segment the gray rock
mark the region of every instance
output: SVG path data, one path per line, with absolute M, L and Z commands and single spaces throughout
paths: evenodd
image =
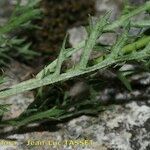
M 8 112 L 4 113 L 3 118 L 4 119 L 9 119 L 18 117 L 28 106 L 32 101 L 33 103 L 34 97 L 32 92 L 26 92 L 26 93 L 15 95 L 10 97 L 6 99 L 0 100 L 0 104 L 11 104 L 10 109 Z M 10 65 L 10 68 L 6 69 L 5 72 L 6 79 L 6 83 L 0 85 L 0 88 L 1 90 L 7 88 L 11 87 L 11 86 L 29 78 L 31 73 L 32 73 L 32 69 L 22 64 L 20 64 L 17 62 L 13 61 Z

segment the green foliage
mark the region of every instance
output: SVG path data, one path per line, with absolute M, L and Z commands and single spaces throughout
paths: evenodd
M 9 104 L 1 105 L 0 103 L 0 116 L 2 116 L 5 112 L 9 111 L 10 104 L 9 106 Z
M 118 71 L 117 75 L 118 77 L 129 91 L 132 91 L 132 88 L 130 83 L 126 77 L 123 72 L 119 71 Z
M 3 122 L 3 124 L 5 124 L 15 126 L 22 126 L 34 121 L 34 122 L 38 120 L 47 119 L 52 119 L 57 120 L 54 118 L 57 118 L 63 114 L 64 113 L 63 110 L 60 110 L 56 108 L 52 108 L 52 109 L 42 112 L 37 112 L 36 114 L 26 117 L 27 118 L 22 117 L 15 119 Z
M 121 37 L 117 40 L 115 45 L 112 47 L 112 51 L 105 56 L 105 59 L 92 66 L 87 66 L 88 61 L 90 53 L 91 53 L 91 49 L 93 49 L 96 44 L 96 39 L 104 32 L 108 31 L 113 30 L 117 27 L 121 26 L 127 26 L 127 23 L 131 21 L 129 19 L 143 11 L 148 10 L 150 9 L 150 2 L 148 2 L 134 10 L 125 16 L 122 17 L 118 20 L 111 24 L 106 25 L 108 17 L 108 15 L 102 18 L 97 21 L 92 29 L 93 29 L 90 34 L 84 45 L 84 43 L 78 44 L 80 45 L 76 47 L 78 48 L 70 49 L 71 48 L 61 51 L 61 56 L 59 56 L 59 60 L 56 60 L 53 62 L 48 66 L 41 71 L 40 74 L 42 74 L 42 78 L 37 77 L 37 78 L 26 81 L 14 86 L 9 90 L 1 92 L 0 93 L 0 98 L 6 97 L 15 94 L 30 90 L 46 85 L 52 84 L 61 81 L 67 80 L 71 78 L 101 69 L 109 67 L 125 61 L 129 61 L 133 60 L 136 61 L 140 61 L 146 59 L 148 59 L 150 55 L 149 50 L 149 36 L 145 37 L 142 36 L 138 41 L 135 37 L 135 42 L 131 44 L 126 42 L 131 40 L 126 40 L 127 36 L 129 39 L 130 37 L 126 30 L 126 27 L 124 32 Z M 62 64 L 62 60 L 60 61 L 62 54 L 65 56 L 65 60 L 73 53 L 83 47 L 84 49 L 79 66 L 81 67 L 76 67 L 75 69 L 67 70 L 63 73 L 56 76 L 55 73 L 46 74 L 46 76 L 43 76 L 43 72 L 45 72 L 49 70 L 56 69 L 60 70 L 60 65 Z M 122 55 L 118 55 L 118 52 L 121 51 Z M 145 50 L 143 48 L 146 46 Z
M 41 11 L 39 8 L 36 8 L 37 4 L 38 4 L 39 0 L 33 1 L 28 0 L 27 4 L 23 6 L 21 5 L 21 1 L 19 0 L 11 16 L 7 22 L 2 26 L 0 28 L 0 65 L 7 65 L 7 61 L 10 60 L 15 57 L 20 56 L 26 59 L 31 59 L 33 56 L 38 55 L 39 55 L 38 53 L 33 51 L 30 49 L 31 43 L 27 43 L 26 40 L 27 39 L 22 39 L 18 38 L 15 34 L 16 30 L 18 30 L 32 26 L 31 20 L 39 18 Z M 14 33 L 12 34 L 10 36 L 10 33 Z
M 4 83 L 5 81 L 4 76 L 0 76 L 0 84 Z
M 13 31 L 19 29 L 26 24 L 28 25 L 29 21 L 30 23 L 32 19 L 34 19 L 39 18 L 41 11 L 39 8 L 36 8 L 37 3 L 38 5 L 39 0 L 33 0 L 35 1 L 28 0 L 26 5 L 25 6 L 21 6 L 21 4 L 20 6 L 21 0 L 18 0 L 18 2 L 15 9 L 10 18 L 6 24 L 0 28 L 0 35 L 12 32 Z
M 96 40 L 99 39 L 97 38 L 101 36 L 104 30 L 104 28 L 108 23 L 108 19 L 110 15 L 109 13 L 107 14 L 102 18 L 97 20 L 95 24 L 95 25 L 90 24 L 90 30 L 92 31 L 90 31 L 88 39 L 86 41 L 82 56 L 81 55 L 81 60 L 79 64 L 79 68 L 81 69 L 85 69 L 87 65 L 91 52 L 93 49 L 96 43 Z
M 2 43 L 0 49 L 0 61 L 1 59 L 0 65 L 4 65 L 7 66 L 7 62 L 10 60 L 12 60 L 12 58 L 19 57 L 19 56 L 24 58 L 27 59 L 32 59 L 34 55 L 35 56 L 39 55 L 39 53 L 35 52 L 34 51 L 30 49 L 31 43 L 27 43 L 25 39 L 18 39 L 17 37 L 13 37 L 10 39 L 11 38 L 7 36 L 3 36 L 2 35 L 0 43 L 1 42 Z
M 146 2 L 144 5 L 137 8 L 132 11 L 122 15 L 120 18 L 112 23 L 109 23 L 109 12 L 104 17 L 100 18 L 94 23 L 90 22 L 90 25 L 88 29 L 89 34 L 86 40 L 81 43 L 75 48 L 70 48 L 66 49 L 65 44 L 68 36 L 65 37 L 58 59 L 51 63 L 47 66 L 33 79 L 28 80 L 13 86 L 8 90 L 0 91 L 0 97 L 1 99 L 5 98 L 9 96 L 42 87 L 48 85 L 53 85 L 59 82 L 59 83 L 81 75 L 91 74 L 96 71 L 119 65 L 123 63 L 130 62 L 148 62 L 150 58 L 150 36 L 148 35 L 145 36 L 143 32 L 138 35 L 139 38 L 135 37 L 132 37 L 132 41 L 129 32 L 132 27 L 135 26 L 145 31 L 146 27 L 150 28 L 149 20 L 138 22 L 133 23 L 131 20 L 132 17 L 144 11 L 150 10 L 150 2 Z M 38 110 L 38 108 L 31 108 L 26 111 L 30 114 L 28 117 L 25 112 L 19 119 L 7 121 L 4 123 L 11 125 L 15 125 L 22 126 L 27 124 L 38 120 L 45 119 L 59 120 L 75 115 L 87 113 L 91 112 L 96 113 L 101 110 L 98 102 L 90 99 L 86 100 L 83 102 L 78 102 L 75 104 L 68 104 L 67 95 L 65 95 L 65 101 L 61 107 L 56 107 L 46 108 L 49 110 Z M 97 45 L 97 40 L 103 33 L 110 32 L 116 32 L 115 28 L 123 27 L 121 34 L 116 33 L 118 37 L 115 44 L 111 47 L 108 47 L 108 52 L 104 51 L 103 56 L 97 57 L 95 63 L 89 66 L 89 58 L 93 49 L 101 49 L 104 47 Z M 80 62 L 74 67 L 61 71 L 63 62 L 69 58 L 72 54 L 81 49 L 83 47 L 83 51 Z M 129 90 L 131 90 L 130 84 L 126 77 L 126 75 L 119 71 L 118 77 Z M 68 111 L 71 107 L 69 106 L 74 106 L 77 108 L 73 111 Z M 16 27 L 18 26 L 17 22 L 12 24 Z M 3 32 L 11 31 L 4 28 Z M 30 113 L 33 110 L 35 110 L 34 114 Z M 22 16 L 24 19 L 29 17 Z M 22 24 L 23 21 L 20 21 L 21 19 L 18 20 Z M 82 109 L 86 107 L 88 109 Z M 28 47 L 24 49 L 28 49 Z M 107 47 L 104 48 L 107 49 Z

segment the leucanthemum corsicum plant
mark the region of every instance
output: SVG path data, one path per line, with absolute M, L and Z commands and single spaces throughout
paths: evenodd
M 67 34 L 64 39 L 58 58 L 52 62 L 37 74 L 35 78 L 28 80 L 13 86 L 6 90 L 0 91 L 0 99 L 2 100 L 7 97 L 27 91 L 42 87 L 47 85 L 52 86 L 60 82 L 61 83 L 74 78 L 82 75 L 87 76 L 98 71 L 98 70 L 102 70 L 117 66 L 120 66 L 120 64 L 125 64 L 129 62 L 142 62 L 149 70 L 150 48 L 150 38 L 149 34 L 145 34 L 146 30 L 148 31 L 150 27 L 149 13 L 150 9 L 150 2 L 144 2 L 146 3 L 137 8 L 127 11 L 121 15 L 119 19 L 113 22 L 110 22 L 110 16 L 111 12 L 107 12 L 103 17 L 99 18 L 94 22 L 90 19 L 87 29 L 88 36 L 87 39 L 79 44 L 74 48 L 66 48 Z M 71 110 L 66 106 L 68 102 L 64 102 L 62 106 L 54 106 L 45 110 L 39 109 L 34 109 L 34 107 L 31 107 L 28 109 L 16 119 L 4 121 L 1 122 L 2 125 L 7 125 L 22 126 L 33 122 L 42 120 L 46 119 L 51 120 L 55 120 L 59 121 L 65 118 L 75 115 L 92 113 L 96 113 L 101 110 L 101 109 L 97 102 L 93 101 L 93 102 L 86 101 L 84 104 L 84 102 L 80 105 L 84 105 L 93 103 L 94 109 L 90 108 L 86 109 L 75 110 Z M 102 36 L 105 33 L 109 33 L 113 32 L 117 34 L 117 38 L 115 43 L 111 46 L 99 45 L 97 42 L 98 38 Z M 62 67 L 63 63 L 67 60 L 76 52 L 81 49 L 83 49 L 83 51 L 79 62 L 75 65 L 62 71 Z M 126 78 L 126 73 L 122 72 L 118 69 L 118 76 L 119 78 L 130 91 L 131 89 L 130 84 Z M 142 12 L 147 13 L 147 17 L 143 20 L 137 21 L 132 21 L 133 17 L 141 13 Z M 91 53 L 96 50 L 102 52 L 102 55 L 97 58 L 90 60 Z M 133 28 L 137 28 L 141 29 L 139 33 L 135 36 L 130 36 L 130 30 Z
M 32 24 L 31 20 L 39 18 L 41 11 L 40 9 L 36 8 L 36 6 L 40 0 L 34 1 L 28 0 L 26 5 L 22 5 L 21 0 L 17 0 L 17 3 L 15 8 L 13 12 L 6 23 L 4 25 L 0 26 L 0 65 L 7 65 L 7 61 L 12 59 L 12 57 L 23 57 L 27 59 L 31 59 L 33 56 L 38 55 L 40 55 L 34 51 L 30 50 L 31 43 L 27 43 L 26 40 L 27 39 L 19 39 L 15 33 L 16 31 L 27 28 L 33 28 L 36 26 L 32 25 Z M 8 34 L 9 32 L 9 36 Z
M 5 76 L 3 75 L 3 71 L 2 67 L 8 67 L 8 63 L 14 59 L 18 58 L 19 57 L 27 61 L 33 59 L 34 56 L 39 56 L 40 54 L 32 50 L 31 51 L 30 45 L 31 47 L 31 43 L 27 42 L 26 39 L 22 38 L 19 38 L 16 33 L 16 31 L 26 29 L 33 29 L 38 27 L 34 25 L 33 25 L 31 21 L 34 19 L 39 19 L 37 18 L 41 17 L 41 11 L 37 6 L 40 0 L 32 1 L 33 0 L 28 0 L 26 4 L 24 5 L 22 5 L 22 1 L 20 0 L 16 0 L 16 5 L 13 12 L 8 19 L 7 22 L 0 26 L 0 68 L 1 66 L 0 73 L 0 84 L 4 83 L 6 80 Z M 7 106 L 10 106 L 8 105 L 0 105 L 0 115 L 4 113 L 3 112 L 7 111 Z

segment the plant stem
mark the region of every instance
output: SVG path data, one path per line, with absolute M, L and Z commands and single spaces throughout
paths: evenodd
M 129 52 L 138 48 L 138 49 L 147 45 L 148 43 L 148 45 L 144 50 L 133 53 L 127 54 L 124 56 L 119 56 L 116 58 L 108 57 L 112 54 L 111 53 L 107 55 L 109 56 L 103 61 L 91 67 L 85 68 L 83 69 L 85 70 L 79 69 L 77 69 L 55 76 L 52 74 L 49 75 L 44 77 L 45 78 L 41 78 L 41 74 L 43 74 L 43 71 L 38 74 L 38 77 L 34 79 L 31 79 L 27 81 L 25 81 L 17 85 L 12 86 L 9 90 L 7 90 L 0 92 L 0 99 L 16 94 L 17 94 L 30 90 L 47 85 L 55 83 L 60 81 L 64 81 L 77 76 L 92 72 L 97 70 L 100 69 L 106 68 L 110 66 L 124 61 L 137 60 L 148 58 L 150 57 L 150 53 L 149 52 L 150 46 L 149 44 L 150 40 L 149 36 L 147 36 L 136 42 L 136 44 L 134 43 L 124 47 L 123 50 L 127 52 Z M 124 24 L 124 22 L 133 16 L 143 11 L 150 9 L 150 2 L 146 2 L 144 5 L 131 12 L 131 13 L 124 16 L 110 25 L 106 26 L 105 31 L 108 31 L 118 27 Z M 72 49 L 67 49 L 68 52 L 65 54 L 66 59 L 68 57 L 76 51 L 81 48 L 85 46 L 85 43 L 83 42 L 76 48 L 75 49 L 71 48 Z M 46 68 L 47 70 L 52 69 L 54 70 L 57 64 L 57 60 L 56 60 L 53 62 Z M 88 47 L 88 49 L 92 48 L 95 44 L 93 46 L 92 43 L 91 44 L 92 46 Z M 95 33 L 96 38 L 96 31 L 100 30 L 97 27 Z M 95 37 L 94 36 L 94 40 L 95 42 Z
M 145 36 L 141 38 L 137 41 L 131 44 L 129 44 L 122 49 L 124 53 L 128 53 L 132 51 L 138 50 L 138 49 L 142 48 L 150 42 L 150 36 Z
M 141 28 L 146 27 L 150 27 L 150 20 L 145 20 L 141 21 L 131 22 L 131 26 L 134 27 Z
M 130 18 L 140 13 L 141 12 L 148 10 L 150 10 L 150 1 L 147 2 L 143 5 L 134 10 L 130 13 L 126 15 L 122 16 L 121 17 L 121 18 L 110 25 L 106 26 L 105 31 L 108 31 L 113 30 L 113 29 L 123 25 L 124 22 Z
M 150 9 L 150 2 L 146 2 L 145 4 L 131 12 L 131 13 L 126 15 L 122 17 L 116 21 L 109 25 L 106 25 L 106 27 L 104 29 L 105 32 L 113 30 L 118 27 L 121 26 L 123 26 L 125 21 L 126 21 L 132 17 L 140 13 L 141 12 L 145 11 Z M 57 60 L 58 59 L 55 60 L 46 67 L 45 66 L 44 70 L 40 71 L 37 75 L 36 77 L 39 79 L 42 78 L 42 77 L 44 73 L 45 72 L 49 72 L 47 71 L 54 72 L 55 66 L 56 68 Z M 85 44 L 85 41 L 81 41 L 83 42 L 79 43 L 79 45 L 73 49 L 73 48 L 66 49 L 66 51 L 67 51 L 65 55 L 66 55 L 66 58 L 70 57 L 71 55 L 80 49 L 84 48 Z M 141 27 L 145 26 L 144 27 L 149 25 L 150 24 L 148 20 L 147 22 L 146 20 L 145 25 L 143 21 L 141 22 L 133 23 L 133 26 L 143 26 Z M 132 21 L 131 24 L 132 26 Z
M 150 53 L 148 53 L 150 48 L 150 45 L 148 45 L 145 52 L 144 50 L 139 52 L 128 55 L 118 57 L 116 60 L 112 59 L 107 59 L 98 64 L 95 65 L 91 67 L 89 67 L 85 70 L 75 70 L 70 72 L 64 73 L 56 77 L 52 77 L 52 75 L 50 75 L 42 79 L 32 79 L 21 83 L 17 85 L 12 87 L 11 89 L 1 92 L 0 93 L 0 97 L 1 99 L 12 95 L 17 94 L 30 90 L 47 85 L 55 83 L 60 81 L 64 81 L 74 77 L 88 73 L 111 66 L 111 65 L 124 61 L 128 61 L 138 59 L 144 59 L 150 57 Z
M 36 113 L 38 114 L 34 114 L 30 116 L 29 116 L 26 118 L 20 119 L 19 121 L 15 120 L 11 120 L 5 121 L 1 124 L 4 125 L 10 125 L 19 127 L 27 124 L 38 120 L 41 119 L 39 120 L 46 119 L 50 119 L 50 118 L 54 120 L 56 118 L 57 118 L 63 114 L 64 112 L 63 110 L 55 109 L 57 108 L 53 108 L 46 111 Z

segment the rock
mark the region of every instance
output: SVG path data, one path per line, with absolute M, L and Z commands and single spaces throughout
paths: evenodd
M 91 119 L 93 118 L 83 116 L 75 120 L 73 120 L 69 123 L 67 124 L 66 128 L 68 131 L 68 133 L 72 134 L 74 138 L 78 136 L 81 138 L 85 138 L 92 139 L 96 144 L 93 145 L 94 148 L 97 143 L 100 147 L 102 145 L 107 149 L 111 149 L 116 150 L 114 149 L 129 150 L 135 150 L 133 149 L 145 150 L 147 149 L 149 145 L 150 135 L 150 130 L 148 126 L 149 119 L 150 115 L 150 107 L 149 107 L 144 104 L 140 106 L 135 102 L 130 102 L 130 103 L 123 105 L 113 105 L 106 111 L 99 115 L 99 119 Z
M 87 33 L 84 27 L 78 27 L 78 28 L 76 27 L 68 30 L 69 36 L 69 42 L 72 46 L 73 47 L 77 46 L 79 43 L 85 40 L 86 40 L 87 36 Z M 71 59 L 74 65 L 75 64 L 78 62 L 79 62 L 81 54 L 82 54 L 82 50 L 83 49 L 79 50 L 75 53 L 72 55 Z
M 120 14 L 123 7 L 123 1 L 121 0 L 110 0 L 112 1 L 108 0 L 96 0 L 95 9 L 96 7 L 97 12 L 97 16 L 103 16 L 106 12 L 111 11 L 111 20 L 115 20 Z
M 4 113 L 3 119 L 9 119 L 18 117 L 25 109 L 26 111 L 26 109 L 30 103 L 34 101 L 34 97 L 32 91 L 31 93 L 30 91 L 25 93 L 12 96 L 3 100 L 0 100 L 0 104 L 11 104 L 8 112 Z M 10 68 L 6 69 L 5 71 L 6 81 L 7 79 L 6 83 L 0 85 L 0 89 L 2 90 L 3 89 L 8 88 L 13 85 L 18 83 L 29 78 L 30 78 L 31 72 L 32 74 L 32 70 L 31 68 L 26 66 L 26 65 L 21 64 L 15 61 L 14 61 L 10 64 Z

